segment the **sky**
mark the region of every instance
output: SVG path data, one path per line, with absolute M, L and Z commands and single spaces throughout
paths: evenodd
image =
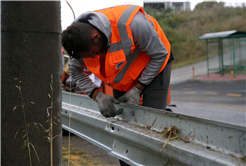
M 85 12 L 99 9 L 116 5 L 125 4 L 133 4 L 143 6 L 143 0 L 67 0 L 72 7 L 74 11 L 75 15 L 75 17 L 77 17 L 81 14 Z M 72 11 L 66 2 L 66 0 L 60 0 L 61 4 L 61 18 L 62 30 L 66 29 L 66 27 L 70 25 L 74 19 L 74 17 Z M 238 6 L 242 4 L 243 2 L 246 3 L 245 0 L 217 0 L 217 2 L 223 1 L 224 3 L 225 1 L 226 6 Z M 197 3 L 199 3 L 203 1 L 204 0 L 190 0 L 191 6 L 191 10 L 193 10 Z M 173 2 L 182 1 L 190 1 L 188 0 L 169 0 Z
M 77 17 L 81 14 L 87 11 L 90 11 L 104 8 L 117 5 L 125 4 L 129 4 L 129 3 L 137 5 L 143 6 L 143 0 L 85 0 L 82 1 L 78 0 L 67 0 L 68 2 L 72 7 L 74 11 L 75 15 L 75 17 Z M 63 30 L 72 23 L 73 19 L 74 19 L 73 14 L 70 8 L 66 2 L 65 0 L 61 0 L 61 20 L 62 28 Z

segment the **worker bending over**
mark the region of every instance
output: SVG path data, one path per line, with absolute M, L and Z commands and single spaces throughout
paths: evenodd
M 126 102 L 135 104 L 139 104 L 140 95 L 143 93 L 143 106 L 162 109 L 166 109 L 167 98 L 170 80 L 171 67 L 171 63 L 174 58 L 171 53 L 171 47 L 169 42 L 161 28 L 156 20 L 145 12 L 141 6 L 131 5 L 119 5 L 91 12 L 91 11 L 84 13 L 74 20 L 72 24 L 67 29 L 62 32 L 62 45 L 65 49 L 72 59 L 69 69 L 70 74 L 80 89 L 97 102 L 101 113 L 105 117 L 113 117 L 122 113 L 121 109 L 117 110 L 112 103 Z M 96 85 L 92 83 L 87 74 L 83 70 L 85 65 L 94 75 L 113 88 L 114 97 L 107 95 L 100 91 Z

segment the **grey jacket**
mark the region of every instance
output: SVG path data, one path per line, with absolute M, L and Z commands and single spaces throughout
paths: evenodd
M 154 28 L 142 13 L 138 12 L 131 22 L 130 27 L 132 32 L 133 38 L 135 44 L 141 51 L 145 51 L 147 55 L 151 58 L 149 62 L 146 66 L 138 80 L 140 82 L 145 85 L 150 84 L 154 78 L 158 73 L 164 62 L 166 58 L 168 53 L 165 47 L 158 36 L 158 35 Z M 91 93 L 96 87 L 91 81 L 86 73 L 83 72 L 84 63 L 82 58 L 78 60 L 72 58 L 69 68 L 69 73 L 75 81 L 78 87 L 89 96 Z M 105 34 L 108 40 L 108 47 L 110 47 L 110 43 L 111 29 L 110 22 L 106 16 L 101 13 L 95 12 L 86 12 L 73 21 L 73 23 L 82 22 L 86 22 L 91 24 L 96 27 Z

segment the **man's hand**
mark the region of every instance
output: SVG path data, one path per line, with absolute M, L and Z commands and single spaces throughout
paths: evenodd
M 122 113 L 123 109 L 121 109 L 121 108 L 117 110 L 114 106 L 113 103 L 117 104 L 120 102 L 113 97 L 108 95 L 107 95 L 102 92 L 100 92 L 96 95 L 95 100 L 98 104 L 99 109 L 102 115 L 107 118 L 109 117 L 113 117 L 117 115 L 120 115 Z
M 142 92 L 142 90 L 138 88 L 135 86 L 131 89 L 131 90 L 127 92 L 118 99 L 120 102 L 126 102 L 134 104 L 139 104 L 140 96 Z

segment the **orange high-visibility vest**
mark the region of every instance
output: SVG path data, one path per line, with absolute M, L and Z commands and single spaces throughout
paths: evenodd
M 138 11 L 142 12 L 156 30 L 160 38 L 167 50 L 168 54 L 166 59 L 162 67 L 159 72 L 163 70 L 167 63 L 169 59 L 171 50 L 170 44 L 161 28 L 156 20 L 151 16 L 146 14 L 141 6 L 131 5 L 121 5 L 94 11 L 102 13 L 108 18 L 111 24 L 111 42 L 106 55 L 105 62 L 105 68 L 101 70 L 105 70 L 105 75 L 103 76 L 100 71 L 101 66 L 100 62 L 100 58 L 97 54 L 95 58 L 84 58 L 85 64 L 91 72 L 104 82 L 105 82 L 113 88 L 122 91 L 129 91 L 136 83 L 138 78 L 145 67 L 149 63 L 150 58 L 144 51 L 140 51 L 134 44 L 134 42 L 130 27 L 130 23 Z

